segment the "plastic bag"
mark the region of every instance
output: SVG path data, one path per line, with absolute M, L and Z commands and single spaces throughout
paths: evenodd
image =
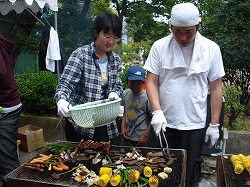
M 198 183 L 198 187 L 216 187 L 216 184 L 214 182 L 203 179 Z

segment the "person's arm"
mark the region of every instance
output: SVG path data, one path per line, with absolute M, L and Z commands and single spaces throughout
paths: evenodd
M 218 140 L 220 135 L 219 132 L 219 125 L 220 127 L 219 121 L 222 104 L 222 82 L 221 78 L 211 82 L 210 85 L 211 109 L 211 122 L 209 125 L 209 126 L 206 131 L 205 141 L 206 143 L 210 142 L 209 144 L 209 148 L 213 147 L 216 143 Z
M 155 74 L 148 72 L 147 75 L 147 86 L 146 90 L 149 101 L 151 106 L 152 112 L 153 118 L 152 116 L 151 124 L 153 128 L 156 135 L 157 136 L 158 136 L 161 130 L 165 132 L 166 131 L 167 121 L 164 115 L 160 105 L 159 90 L 158 91 L 159 83 L 159 76 Z
M 126 127 L 126 112 L 124 111 L 122 118 L 121 128 L 121 132 L 124 138 L 128 139 L 128 137 Z
M 147 128 L 139 139 L 137 146 L 144 146 L 146 144 L 148 136 L 149 136 L 151 125 L 151 123 L 149 123 L 147 127 Z
M 222 82 L 221 78 L 210 83 L 210 87 L 211 107 L 211 124 L 219 124 L 220 114 L 221 113 L 222 101 L 223 94 L 222 87 Z
M 161 110 L 159 97 L 159 93 L 158 89 L 159 83 L 158 84 L 159 78 L 159 76 L 154 74 L 150 72 L 147 72 L 147 80 L 146 85 L 147 83 L 146 89 L 147 95 L 152 109 L 152 113 L 153 112 L 157 110 Z

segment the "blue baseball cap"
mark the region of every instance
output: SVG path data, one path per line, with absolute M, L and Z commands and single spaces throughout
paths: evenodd
M 127 79 L 130 81 L 136 80 L 140 80 L 145 82 L 145 73 L 146 75 L 145 71 L 142 67 L 138 66 L 131 66 L 127 71 Z

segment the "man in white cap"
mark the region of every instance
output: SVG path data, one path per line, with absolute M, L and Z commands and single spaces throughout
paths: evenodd
M 153 45 L 150 52 L 144 67 L 148 71 L 147 78 L 147 94 L 152 108 L 153 114 L 151 123 L 157 137 L 162 130 L 165 134 L 170 148 L 183 149 L 187 151 L 186 186 L 192 186 L 199 180 L 200 174 L 200 161 L 203 142 L 205 137 L 205 142 L 210 143 L 210 146 L 214 146 L 219 137 L 219 120 L 222 104 L 222 82 L 221 78 L 225 75 L 220 49 L 218 45 L 212 41 L 202 36 L 198 31 L 200 27 L 200 18 L 198 9 L 191 3 L 181 3 L 172 7 L 170 22 L 172 33 L 168 36 L 158 40 Z M 205 132 L 205 128 L 207 109 L 207 97 L 209 88 L 211 96 L 211 112 L 212 110 L 211 123 Z

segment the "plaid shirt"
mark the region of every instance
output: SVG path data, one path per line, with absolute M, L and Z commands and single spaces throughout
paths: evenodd
M 75 50 L 71 55 L 65 67 L 62 75 L 58 84 L 55 96 L 56 103 L 60 99 L 64 99 L 69 102 L 72 106 L 89 102 L 100 100 L 102 97 L 101 93 L 102 77 L 100 68 L 98 64 L 99 59 L 95 51 L 94 41 L 90 45 L 86 45 Z M 116 92 L 120 96 L 122 95 L 123 89 L 122 83 L 120 77 L 122 70 L 122 65 L 120 57 L 112 51 L 107 53 L 108 59 L 107 72 L 108 70 L 108 82 L 107 95 L 111 92 Z M 93 139 L 95 128 L 82 128 L 76 125 L 72 118 L 70 116 L 69 119 L 77 131 Z M 108 124 L 107 128 L 109 139 L 111 139 L 119 135 L 116 123 Z

